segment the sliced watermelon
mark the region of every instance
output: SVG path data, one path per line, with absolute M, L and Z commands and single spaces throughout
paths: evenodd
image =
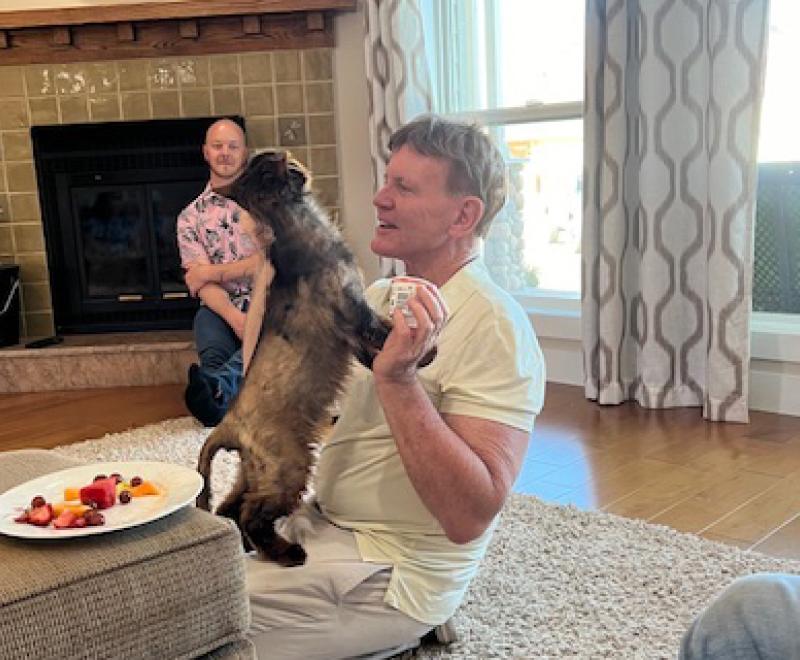
M 90 505 L 94 504 L 98 509 L 105 509 L 114 505 L 116 497 L 116 479 L 112 477 L 102 479 L 98 479 L 91 484 L 80 489 L 80 501 L 84 504 Z

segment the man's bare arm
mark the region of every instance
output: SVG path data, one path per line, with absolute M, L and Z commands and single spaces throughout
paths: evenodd
M 242 347 L 243 373 L 246 374 L 260 335 L 268 302 L 268 294 L 270 285 L 275 274 L 272 264 L 262 256 L 260 260 L 257 272 L 254 277 L 254 281 L 251 296 L 251 303 L 247 313 Z
M 264 254 L 256 253 L 244 259 L 220 264 L 215 264 L 195 262 L 186 265 L 184 278 L 192 296 L 198 295 L 203 286 L 209 283 L 221 283 L 241 279 L 253 278 L 264 259 Z
M 469 542 L 483 533 L 502 506 L 520 469 L 528 443 L 528 433 L 501 423 L 462 415 L 442 415 L 433 406 L 417 376 L 417 364 L 435 343 L 447 315 L 446 308 L 436 289 L 419 288 L 408 304 L 417 321 L 414 331 L 408 327 L 400 311 L 395 311 L 393 330 L 373 364 L 373 373 L 379 398 L 408 475 L 422 501 L 439 522 L 450 540 L 457 543 Z
M 501 423 L 461 415 L 441 415 L 433 406 L 419 381 L 407 384 L 378 384 L 382 406 L 408 475 L 422 501 L 439 522 L 450 540 L 456 543 L 464 543 L 473 540 L 482 534 L 502 507 L 520 470 L 528 443 L 529 434 Z

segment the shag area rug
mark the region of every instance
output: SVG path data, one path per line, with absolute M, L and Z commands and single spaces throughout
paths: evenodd
M 600 658 L 631 659 L 674 658 L 684 630 L 709 599 L 739 575 L 765 571 L 800 572 L 800 562 L 770 558 L 658 526 L 603 513 L 582 511 L 574 507 L 550 505 L 528 495 L 511 495 L 482 568 L 455 619 L 461 640 L 447 648 L 425 647 L 417 658 Z M 160 460 L 194 467 L 200 448 L 208 432 L 190 418 L 182 418 L 55 449 L 61 453 L 86 462 L 117 460 Z M 222 494 L 232 479 L 238 458 L 221 451 L 215 460 L 213 490 Z

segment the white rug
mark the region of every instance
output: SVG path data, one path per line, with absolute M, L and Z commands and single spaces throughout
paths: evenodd
M 674 658 L 683 630 L 704 604 L 736 576 L 761 571 L 800 572 L 800 562 L 780 560 L 750 553 L 666 528 L 602 513 L 585 512 L 572 507 L 548 505 L 531 496 L 513 495 L 508 503 L 484 564 L 456 618 L 461 641 L 447 649 L 424 649 L 417 658 Z M 200 446 L 208 433 L 189 417 L 60 448 L 56 451 L 87 462 L 102 460 L 161 460 L 194 467 Z M 216 492 L 223 492 L 235 469 L 236 459 L 231 455 L 218 456 L 214 466 Z

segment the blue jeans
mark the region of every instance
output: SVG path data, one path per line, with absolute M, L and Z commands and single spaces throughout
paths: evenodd
M 216 403 L 224 413 L 231 401 L 238 392 L 242 379 L 242 367 L 243 369 L 241 342 L 236 334 L 222 317 L 205 306 L 201 306 L 195 315 L 193 329 L 201 370 L 205 376 L 213 380 L 216 385 Z
M 222 368 L 237 350 L 241 350 L 241 341 L 225 320 L 215 312 L 205 306 L 200 306 L 194 318 L 193 329 L 196 347 L 201 367 L 206 371 Z
M 679 655 L 680 660 L 800 660 L 800 576 L 784 574 L 758 574 L 737 579 L 716 598 L 695 620 L 684 636 Z

